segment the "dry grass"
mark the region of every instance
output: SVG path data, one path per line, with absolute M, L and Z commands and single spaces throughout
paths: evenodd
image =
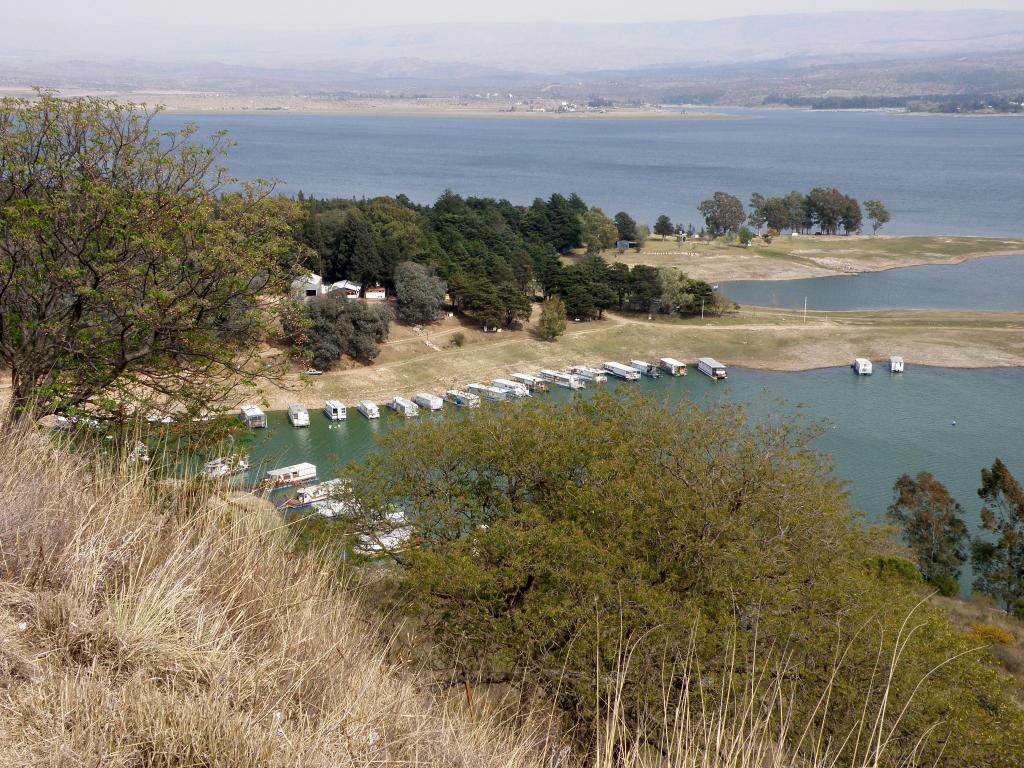
M 471 722 L 461 712 L 425 694 L 412 674 L 389 661 L 378 627 L 367 621 L 351 595 L 314 559 L 288 553 L 286 536 L 261 507 L 154 485 L 137 472 L 98 468 L 29 436 L 7 438 L 0 448 L 0 744 L 0 764 L 14 766 L 312 766 L 428 765 L 521 766 L 531 764 L 535 744 L 523 730 L 513 735 L 485 719 Z
M 832 768 L 842 747 L 857 742 L 855 767 L 888 765 L 887 738 L 902 714 L 888 709 L 886 697 L 865 703 L 863 722 L 841 742 L 823 742 L 814 729 L 792 722 L 784 666 L 752 658 L 735 663 L 762 672 L 741 686 L 727 668 L 710 674 L 688 659 L 696 689 L 665 703 L 660 734 L 635 733 L 619 706 L 630 655 L 622 652 L 622 674 L 601 685 L 608 705 L 593 754 L 579 756 L 558 741 L 544 716 L 502 722 L 479 702 L 474 710 L 428 693 L 418 673 L 394 661 L 380 629 L 333 570 L 314 557 L 289 551 L 289 536 L 272 510 L 251 500 L 222 498 L 184 483 L 157 483 L 135 467 L 107 465 L 50 444 L 42 435 L 5 435 L 0 447 L 0 759 L 2 766 L 199 766 L 233 768 L 256 766 L 469 766 L 485 768 Z M 883 677 L 894 659 L 880 659 Z

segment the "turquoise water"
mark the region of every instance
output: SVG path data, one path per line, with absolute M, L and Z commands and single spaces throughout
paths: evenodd
M 348 197 L 407 194 L 416 203 L 431 203 L 448 187 L 464 195 L 491 196 L 526 205 L 538 196 L 575 191 L 610 214 L 623 209 L 650 225 L 663 212 L 680 224 L 699 223 L 697 204 L 720 189 L 747 200 L 752 192 L 775 194 L 833 185 L 861 199 L 883 199 L 894 217 L 886 233 L 1022 236 L 1020 172 L 1024 169 L 1023 123 L 1016 117 L 969 118 L 786 110 L 726 110 L 743 118 L 728 121 L 640 120 L 552 120 L 281 115 L 162 115 L 158 125 L 168 128 L 195 119 L 204 135 L 224 128 L 237 143 L 226 164 L 241 179 L 279 178 L 285 193 Z
M 659 399 L 689 398 L 698 403 L 733 402 L 749 404 L 752 414 L 763 416 L 792 411 L 799 404 L 808 418 L 830 422 L 814 447 L 834 458 L 836 475 L 848 481 L 853 504 L 872 521 L 882 522 L 894 480 L 901 474 L 928 470 L 947 485 L 965 508 L 971 529 L 977 528 L 980 505 L 976 495 L 980 469 L 999 457 L 1019 476 L 1024 478 L 1024 369 L 955 370 L 910 366 L 903 375 L 892 375 L 879 367 L 872 377 L 857 377 L 846 367 L 800 372 L 772 372 L 731 368 L 728 382 L 715 382 L 692 370 L 686 378 L 645 379 L 638 383 L 609 382 L 609 388 L 638 389 Z M 446 404 L 446 411 L 407 420 L 382 409 L 382 419 L 371 422 L 350 407 L 349 420 L 333 426 L 318 410 L 320 403 L 310 403 L 311 428 L 292 429 L 283 411 L 270 414 L 270 429 L 256 433 L 249 448 L 254 459 L 272 467 L 312 460 L 319 467 L 321 480 L 335 475 L 343 465 L 364 459 L 374 447 L 376 437 L 395 426 L 446 417 L 454 408 Z M 559 388 L 538 396 L 566 401 L 571 395 L 567 390 Z
M 781 281 L 739 281 L 722 283 L 721 288 L 729 297 L 742 305 L 766 306 L 797 309 L 803 307 L 805 298 L 810 310 L 843 311 L 888 309 L 931 309 L 1024 312 L 1024 255 L 980 259 L 955 265 L 919 266 L 851 276 L 840 276 Z

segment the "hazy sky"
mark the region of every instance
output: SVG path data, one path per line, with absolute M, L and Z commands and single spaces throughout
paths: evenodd
M 588 0 L 509 0 L 499 3 L 489 0 L 386 0 L 379 2 L 344 0 L 176 0 L 156 3 L 151 0 L 43 0 L 35 4 L 19 0 L 0 0 L 0 24 L 4 17 L 33 22 L 48 20 L 66 24 L 129 26 L 158 24 L 165 27 L 207 25 L 257 29 L 334 29 L 382 25 L 442 23 L 460 21 L 489 21 L 512 22 L 536 21 L 611 22 L 699 19 L 771 13 L 844 11 L 849 10 L 954 10 L 972 7 L 969 0 L 907 0 L 895 3 L 890 0 L 776 0 L 768 4 L 760 0 L 723 0 L 713 3 L 691 0 L 634 0 L 613 2 Z M 1024 11 L 1024 0 L 984 0 L 976 5 L 991 9 Z

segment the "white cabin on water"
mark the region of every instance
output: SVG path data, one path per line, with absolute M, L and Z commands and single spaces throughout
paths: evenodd
M 493 401 L 505 401 L 511 399 L 512 395 L 510 391 L 491 386 L 474 383 L 468 385 L 466 389 L 470 393 L 474 394 L 481 398 Z
M 583 365 L 578 365 L 570 367 L 570 372 L 579 376 L 586 381 L 592 382 L 596 384 L 600 384 L 607 383 L 607 375 L 604 371 Z
M 361 413 L 368 419 L 380 419 L 380 413 L 376 404 L 370 400 L 362 400 L 357 406 L 357 410 Z
M 520 382 L 507 379 L 495 379 L 492 383 L 493 387 L 511 392 L 514 397 L 526 397 L 530 394 L 527 386 Z
M 460 407 L 465 407 L 472 408 L 479 407 L 480 403 L 480 398 L 475 394 L 459 390 L 450 390 L 445 392 L 445 399 L 450 402 Z
M 904 372 L 904 361 L 902 357 L 898 356 L 890 356 L 889 367 L 891 372 L 896 373 L 900 373 Z
M 310 423 L 308 411 L 305 406 L 299 403 L 291 403 L 288 407 L 287 416 L 289 421 L 293 427 L 309 427 Z
M 851 365 L 851 367 L 857 375 L 866 376 L 872 374 L 873 367 L 871 361 L 865 358 L 856 358 Z
M 275 488 L 286 488 L 302 483 L 315 482 L 317 475 L 317 469 L 315 465 L 310 463 L 301 463 L 267 471 L 266 476 L 267 483 Z
M 659 360 L 659 367 L 668 374 L 674 376 L 685 376 L 687 372 L 686 364 L 675 359 L 666 357 Z
M 387 407 L 398 414 L 408 418 L 418 416 L 419 412 L 419 407 L 413 402 L 403 397 L 395 397 L 388 403 Z
M 557 385 L 572 389 L 582 389 L 585 385 L 583 379 L 579 376 L 575 374 L 563 371 L 557 371 L 549 369 L 540 370 L 540 377 Z
M 541 378 L 529 374 L 521 373 L 517 373 L 512 375 L 512 379 L 526 386 L 530 391 L 547 391 L 549 382 Z
M 254 405 L 242 405 L 240 408 L 240 419 L 250 428 L 267 428 L 267 418 L 265 413 L 258 407 Z
M 339 401 L 334 399 L 325 401 L 323 409 L 324 414 L 332 421 L 347 420 L 347 411 L 346 406 Z
M 442 410 L 444 401 L 441 397 L 428 393 L 418 393 L 414 396 L 413 400 L 420 408 L 424 408 L 433 411 L 437 411 Z
M 718 362 L 714 359 L 709 357 L 703 357 L 698 359 L 698 370 L 713 379 L 719 380 L 723 380 L 727 379 L 727 374 L 725 366 Z
M 603 363 L 604 369 L 612 375 L 624 380 L 635 381 L 641 379 L 641 373 L 634 368 L 617 362 L 610 361 Z

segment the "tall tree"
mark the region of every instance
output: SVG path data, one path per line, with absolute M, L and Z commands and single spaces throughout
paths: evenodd
M 434 274 L 433 270 L 424 265 L 407 261 L 399 264 L 395 271 L 394 280 L 398 314 L 406 322 L 418 324 L 430 323 L 438 318 L 446 291 L 446 284 Z
M 997 458 L 991 468 L 981 469 L 982 483 L 977 493 L 985 503 L 981 513 L 982 528 L 995 536 L 994 540 L 975 539 L 972 549 L 972 561 L 976 574 L 975 589 L 994 598 L 1009 612 L 1024 618 L 1024 490 L 1003 462 Z
M 614 222 L 617 229 L 619 240 L 634 241 L 637 235 L 637 223 L 628 213 L 621 211 L 614 215 Z
M 864 207 L 872 227 L 873 234 L 876 234 L 885 225 L 891 221 L 891 216 L 887 208 L 881 201 L 875 200 L 869 200 L 864 203 Z
M 281 267 L 295 251 L 288 220 L 298 212 L 295 203 L 272 200 L 267 186 L 243 185 L 241 191 L 221 197 L 230 180 L 218 166 L 228 146 L 221 134 L 205 143 L 194 141 L 195 127 L 160 132 L 152 125 L 157 111 L 95 98 L 65 99 L 44 91 L 34 100 L 0 99 L 0 359 L 11 371 L 12 395 L 8 418 L 84 411 L 98 417 L 118 418 L 155 409 L 198 412 L 269 371 L 254 342 L 266 333 L 269 307 L 260 300 L 283 290 L 286 277 Z
M 915 479 L 904 473 L 894 484 L 894 498 L 887 512 L 889 518 L 901 526 L 904 538 L 917 560 L 922 577 L 946 596 L 955 596 L 959 591 L 958 580 L 962 566 L 967 558 L 965 544 L 969 533 L 963 519 L 963 510 L 944 485 L 927 472 L 920 472 Z
M 387 305 L 348 299 L 338 292 L 311 300 L 303 306 L 299 324 L 289 330 L 297 347 L 307 351 L 314 366 L 326 371 L 346 355 L 363 363 L 372 362 L 380 353 L 380 345 L 389 335 L 391 315 Z
M 552 341 L 565 332 L 567 325 L 567 313 L 565 305 L 558 296 L 552 296 L 543 302 L 538 324 L 538 335 L 545 340 Z
M 673 235 L 675 230 L 669 217 L 663 214 L 659 216 L 654 226 L 654 233 L 660 236 L 663 241 L 666 236 Z
M 738 230 L 745 220 L 745 212 L 741 201 L 733 195 L 723 192 L 717 192 L 709 199 L 704 201 L 698 206 L 698 210 L 704 218 L 708 231 L 715 237 Z
M 596 254 L 604 250 L 613 248 L 618 238 L 618 229 L 613 221 L 605 215 L 600 208 L 594 207 L 582 215 L 583 225 L 583 236 L 587 246 L 587 254 Z

